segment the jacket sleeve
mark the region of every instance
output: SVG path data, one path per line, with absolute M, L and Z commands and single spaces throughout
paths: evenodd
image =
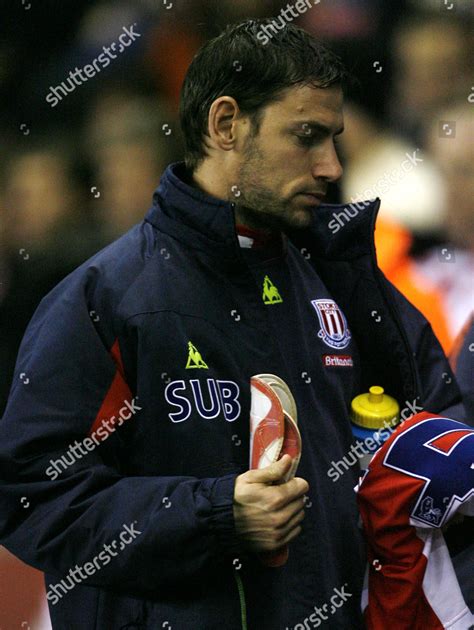
M 238 552 L 239 544 L 234 527 L 233 498 L 236 473 L 217 478 L 131 476 L 120 475 L 119 467 L 104 461 L 101 445 L 81 457 L 54 480 L 46 472 L 53 461 L 63 456 L 71 445 L 82 442 L 89 432 L 110 387 L 127 388 L 115 361 L 93 321 L 97 316 L 88 304 L 87 289 L 83 277 L 72 274 L 42 300 L 27 329 L 20 348 L 9 398 L 4 416 L 0 421 L 0 542 L 25 562 L 49 574 L 64 576 L 75 567 L 93 563 L 97 570 L 87 578 L 86 584 L 111 587 L 144 595 L 174 581 L 197 577 Z
M 394 296 L 405 332 L 416 364 L 423 404 L 423 410 L 432 413 L 442 413 L 451 418 L 463 422 L 465 421 L 465 412 L 459 387 L 446 356 L 429 323 L 419 310 L 405 298 L 401 292 L 389 283 Z

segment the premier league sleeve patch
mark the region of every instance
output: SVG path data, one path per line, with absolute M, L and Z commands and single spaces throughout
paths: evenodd
M 341 349 L 345 348 L 349 345 L 351 338 L 351 334 L 348 328 L 345 317 L 339 307 L 333 299 L 319 299 L 310 301 L 315 309 L 319 319 L 320 329 L 317 336 L 328 346 L 335 349 Z

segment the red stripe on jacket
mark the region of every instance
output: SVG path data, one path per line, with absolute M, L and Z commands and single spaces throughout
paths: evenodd
M 115 375 L 89 432 L 89 436 L 95 432 L 105 419 L 110 420 L 109 424 L 117 425 L 118 419 L 119 411 L 124 405 L 126 400 L 132 402 L 132 393 L 125 379 L 123 365 L 118 340 L 116 340 L 111 348 L 110 352 L 117 367 Z

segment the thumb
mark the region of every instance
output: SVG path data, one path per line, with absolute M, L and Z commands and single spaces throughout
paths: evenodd
M 252 483 L 271 483 L 279 480 L 283 478 L 290 468 L 292 461 L 291 455 L 285 454 L 282 458 L 266 467 L 261 469 L 255 469 L 251 471 L 252 475 L 249 481 Z

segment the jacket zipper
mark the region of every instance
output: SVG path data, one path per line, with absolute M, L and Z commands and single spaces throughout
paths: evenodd
M 245 594 L 242 580 L 237 570 L 234 570 L 234 576 L 237 583 L 239 598 L 241 617 L 241 624 L 242 630 L 247 630 L 247 616 L 246 607 Z

